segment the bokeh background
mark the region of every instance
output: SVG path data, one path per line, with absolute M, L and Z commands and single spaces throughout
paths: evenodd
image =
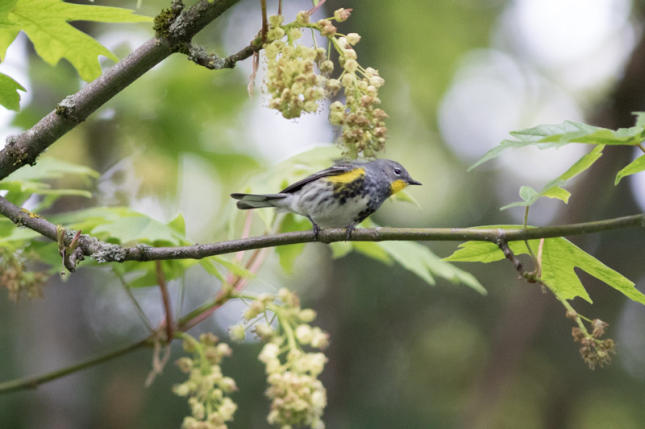
M 319 313 L 318 325 L 331 333 L 330 362 L 322 376 L 330 400 L 325 416 L 328 428 L 564 428 L 571 429 L 642 428 L 645 421 L 645 309 L 586 275 L 580 274 L 596 304 L 573 302 L 581 313 L 610 322 L 609 335 L 617 341 L 617 354 L 611 367 L 590 372 L 579 356 L 561 305 L 549 294 L 519 280 L 509 263 L 461 265 L 474 273 L 488 289 L 488 296 L 440 280 L 435 288 L 398 266 L 388 266 L 356 254 L 334 261 L 324 245 L 308 245 L 291 275 L 282 272 L 273 254 L 249 289 L 273 291 L 286 285 Z M 401 161 L 424 186 L 410 190 L 421 206 L 388 202 L 374 218 L 379 224 L 395 226 L 462 226 L 521 222 L 521 209 L 499 212 L 498 207 L 516 200 L 520 185 L 539 187 L 561 173 L 589 148 L 579 145 L 557 150 L 515 150 L 467 174 L 466 168 L 513 130 L 571 119 L 615 128 L 633 124 L 631 112 L 645 108 L 645 12 L 640 2 L 625 0 L 421 0 L 370 2 L 328 0 L 320 16 L 340 7 L 354 8 L 353 16 L 340 29 L 363 36 L 357 50 L 361 64 L 377 67 L 386 81 L 380 97 L 389 116 L 389 141 L 384 156 Z M 175 55 L 148 73 L 54 145 L 47 154 L 91 166 L 101 172 L 92 201 L 76 198 L 61 200 L 51 211 L 64 211 L 92 205 L 126 205 L 165 222 L 183 212 L 190 239 L 203 242 L 225 238 L 234 206 L 227 193 L 240 190 L 249 179 L 285 159 L 318 145 L 331 144 L 337 134 L 327 123 L 326 111 L 291 121 L 266 108 L 267 100 L 259 89 L 252 98 L 245 91 L 251 69 L 249 59 L 232 70 L 211 72 Z M 89 268 L 74 274 L 66 283 L 55 277 L 47 283 L 44 300 L 13 302 L 0 293 L 0 380 L 47 372 L 142 338 L 146 331 L 116 279 L 103 269 Z M 183 377 L 172 363 L 149 389 L 142 386 L 151 365 L 151 350 L 142 350 L 31 390 L 0 396 L 0 428 L 176 428 L 188 410 L 185 400 L 174 395 L 170 388 Z M 611 148 L 592 170 L 573 183 L 570 204 L 541 200 L 530 215 L 533 224 L 585 221 L 645 211 L 645 174 L 633 176 L 613 187 L 614 173 L 637 155 L 629 149 Z M 30 126 L 83 83 L 67 62 L 51 68 L 35 55 L 30 44 L 22 35 L 12 46 L 0 68 L 28 88 L 19 114 L 0 112 L 1 138 Z M 233 397 L 239 406 L 233 428 L 265 428 L 268 404 L 257 342 L 234 345 L 234 355 L 223 366 L 241 388 Z M 574 242 L 636 282 L 645 291 L 645 266 L 642 231 L 618 231 L 575 238 Z M 220 53 L 231 53 L 248 44 L 259 28 L 259 1 L 243 0 L 200 34 L 197 41 Z M 153 35 L 148 25 L 77 23 L 122 57 Z M 186 274 L 187 310 L 212 296 L 219 285 L 197 267 Z M 244 309 L 231 302 L 193 331 L 214 331 L 222 336 Z M 163 317 L 157 288 L 134 290 L 153 322 Z M 139 12 L 152 16 L 168 3 L 164 1 L 142 0 Z M 310 2 L 285 0 L 287 21 Z M 449 255 L 455 243 L 428 243 L 439 256 Z M 137 8 L 137 0 L 98 1 L 94 3 Z M 182 352 L 174 346 L 173 360 Z

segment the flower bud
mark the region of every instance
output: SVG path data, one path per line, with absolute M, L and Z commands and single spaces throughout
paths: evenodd
M 296 328 L 295 333 L 297 340 L 302 344 L 308 344 L 311 342 L 312 338 L 312 330 L 310 326 L 306 324 L 301 324 Z
M 229 335 L 232 341 L 241 341 L 245 339 L 245 329 L 244 325 L 240 324 L 236 324 L 236 325 L 231 326 L 229 330 Z
M 357 59 L 357 55 L 355 50 L 350 48 L 351 49 L 344 49 L 343 52 L 343 56 L 344 56 L 346 60 L 351 59 L 355 60 Z
M 332 61 L 330 60 L 325 60 L 320 64 L 320 68 L 319 66 L 321 72 L 326 74 L 332 72 L 334 68 L 334 65 Z
M 348 9 L 344 8 L 340 8 L 334 11 L 334 19 L 338 22 L 343 22 L 345 21 L 350 17 L 352 10 L 351 8 Z
M 303 322 L 308 323 L 313 321 L 316 317 L 316 313 L 314 310 L 310 309 L 301 309 L 298 314 L 298 318 Z M 343 109 L 343 107 L 342 103 L 336 102 L 334 102 L 340 104 L 341 109 Z
M 296 22 L 301 25 L 305 25 L 309 23 L 310 14 L 306 11 L 300 11 L 299 13 L 298 11 L 296 18 Z
M 299 28 L 291 28 L 288 33 L 289 40 L 294 41 L 302 37 L 302 34 Z
M 343 87 L 348 88 L 354 85 L 356 81 L 356 76 L 352 73 L 345 73 L 341 79 L 341 84 L 342 82 Z
M 361 36 L 359 34 L 355 33 L 348 33 L 346 37 L 347 40 L 350 45 L 355 45 L 361 40 Z
M 352 73 L 353 73 L 357 70 L 358 66 L 358 63 L 353 59 L 349 59 L 345 61 L 344 68 L 347 72 Z
M 259 360 L 266 363 L 272 359 L 276 359 L 279 353 L 279 348 L 276 344 L 270 343 L 266 343 L 258 356 Z
M 229 393 L 237 390 L 237 386 L 235 381 L 233 378 L 229 377 L 223 377 L 219 383 L 219 385 L 221 388 L 225 393 Z
M 334 101 L 330 106 L 330 111 L 333 112 L 344 112 L 345 108 L 345 106 L 339 101 Z
M 281 25 L 283 21 L 284 17 L 281 15 L 273 15 L 268 17 L 268 19 L 270 27 L 277 27 Z
M 179 368 L 181 372 L 187 373 L 192 369 L 193 363 L 192 359 L 191 359 L 187 357 L 183 357 L 179 359 L 178 359 L 176 363 Z

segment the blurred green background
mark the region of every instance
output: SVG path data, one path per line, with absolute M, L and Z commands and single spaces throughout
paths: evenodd
M 609 336 L 617 341 L 617 354 L 611 367 L 590 372 L 578 354 L 563 307 L 551 295 L 520 280 L 509 263 L 460 265 L 477 276 L 489 291 L 487 296 L 440 280 L 435 288 L 398 266 L 384 265 L 356 254 L 334 261 L 325 245 L 310 244 L 298 260 L 294 274 L 283 274 L 273 253 L 249 289 L 273 291 L 285 285 L 299 293 L 305 305 L 319 312 L 317 323 L 331 334 L 330 361 L 322 376 L 330 401 L 324 417 L 329 428 L 562 428 L 573 429 L 642 428 L 645 417 L 645 309 L 583 274 L 583 280 L 596 304 L 573 303 L 582 314 L 610 322 Z M 361 64 L 379 69 L 386 82 L 380 97 L 389 118 L 389 140 L 383 156 L 398 160 L 425 186 L 410 190 L 421 208 L 399 202 L 387 203 L 374 218 L 378 224 L 396 226 L 463 226 L 521 222 L 521 209 L 499 212 L 498 207 L 516 200 L 520 185 L 540 186 L 563 172 L 586 148 L 578 145 L 558 150 L 516 150 L 467 174 L 467 167 L 507 135 L 508 131 L 569 119 L 612 127 L 631 126 L 631 112 L 645 108 L 645 44 L 642 40 L 643 10 L 628 0 L 422 0 L 371 2 L 328 0 L 325 16 L 338 7 L 354 8 L 353 15 L 339 30 L 362 34 L 357 50 Z M 50 148 L 48 155 L 91 166 L 101 172 L 92 202 L 74 197 L 61 200 L 51 211 L 66 211 L 90 205 L 125 205 L 166 222 L 183 212 L 189 238 L 203 243 L 225 238 L 234 206 L 227 194 L 242 190 L 249 179 L 290 156 L 334 140 L 336 132 L 327 125 L 325 110 L 306 118 L 288 121 L 266 108 L 267 97 L 259 90 L 250 98 L 245 90 L 251 70 L 250 59 L 233 70 L 209 71 L 176 54 L 144 76 Z M 41 300 L 13 302 L 0 293 L 0 380 L 48 372 L 144 337 L 146 331 L 116 280 L 101 268 L 81 269 L 66 282 L 52 277 Z M 151 350 L 142 350 L 31 390 L 0 396 L 0 428 L 176 428 L 189 411 L 184 399 L 173 395 L 170 387 L 184 376 L 170 363 L 149 389 L 142 385 L 151 366 Z M 611 149 L 590 172 L 575 181 L 569 206 L 556 201 L 538 202 L 530 217 L 532 224 L 585 221 L 641 212 L 645 209 L 645 180 L 642 173 L 613 186 L 613 175 L 635 155 L 628 149 Z M 13 43 L 2 67 L 28 89 L 20 114 L 0 116 L 3 137 L 30 126 L 83 83 L 65 61 L 53 69 L 36 56 L 24 37 Z M 239 406 L 232 428 L 265 428 L 268 406 L 258 343 L 234 344 L 234 356 L 222 365 L 241 387 L 233 397 Z M 645 289 L 642 232 L 609 232 L 576 238 L 576 243 Z M 196 40 L 219 53 L 233 53 L 253 39 L 259 27 L 259 1 L 244 0 L 199 34 Z M 77 24 L 122 57 L 153 35 L 147 25 Z M 186 274 L 187 310 L 212 296 L 219 284 L 196 267 Z M 245 308 L 239 303 L 230 303 L 193 331 L 214 331 L 222 336 Z M 162 319 L 161 302 L 156 288 L 133 291 L 155 323 Z M 286 22 L 311 4 L 305 1 L 284 1 Z M 142 0 L 140 12 L 152 16 L 169 2 Z M 428 243 L 439 256 L 447 256 L 457 246 L 453 243 Z M 136 8 L 136 0 L 99 1 L 94 3 Z M 172 361 L 181 354 L 179 347 L 174 347 Z

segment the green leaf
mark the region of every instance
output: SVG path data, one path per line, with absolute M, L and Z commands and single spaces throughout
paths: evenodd
M 392 259 L 389 254 L 380 243 L 376 242 L 351 242 L 351 248 L 360 253 L 368 257 L 389 265 L 393 263 Z
M 522 186 L 519 192 L 520 196 L 523 201 L 511 203 L 500 208 L 501 211 L 512 207 L 523 206 L 532 206 L 539 198 L 543 197 L 559 199 L 565 203 L 568 203 L 570 192 L 561 187 L 568 181 L 575 177 L 589 168 L 602 156 L 604 145 L 596 145 L 593 150 L 583 156 L 566 171 L 555 179 L 545 185 L 542 191 L 538 192 L 530 186 Z
M 421 208 L 421 206 L 417 200 L 408 192 L 405 190 L 401 190 L 393 195 L 390 199 L 391 200 L 399 201 L 404 202 L 410 203 L 414 205 L 418 208 Z
M 32 166 L 26 166 L 10 174 L 5 180 L 8 181 L 37 181 L 51 179 L 58 179 L 68 175 L 75 175 L 87 179 L 95 178 L 99 177 L 99 173 L 92 169 L 83 165 L 71 163 L 50 157 L 44 157 L 39 159 L 36 165 Z
M 48 64 L 56 65 L 62 57 L 66 59 L 73 65 L 84 80 L 90 81 L 102 74 L 97 56 L 104 56 L 118 62 L 117 57 L 93 38 L 71 26 L 68 22 L 73 21 L 118 22 L 149 22 L 151 18 L 134 14 L 131 10 L 112 7 L 82 5 L 67 3 L 60 0 L 13 0 L 0 7 L 0 59 L 4 58 L 6 50 L 15 38 L 19 31 L 24 31 L 33 44 L 36 51 Z
M 416 242 L 395 241 L 378 243 L 390 256 L 405 268 L 416 274 L 431 285 L 435 284 L 433 274 L 448 280 L 455 284 L 462 283 L 470 287 L 485 295 L 486 291 L 476 278 L 469 273 L 457 268 L 443 260 L 430 251 L 430 249 Z
M 305 243 L 281 246 L 277 246 L 275 249 L 279 257 L 280 265 L 286 273 L 292 273 L 296 258 L 304 251 Z M 300 231 L 303 230 L 311 229 L 311 223 L 305 218 L 289 213 L 285 215 L 280 228 L 280 232 Z
M 131 243 L 149 243 L 159 245 L 167 244 L 170 245 L 178 245 L 183 241 L 183 237 L 172 228 L 152 218 L 140 214 L 135 216 L 123 217 L 115 220 L 109 223 L 101 224 L 92 229 L 92 234 L 99 236 L 108 236 L 110 241 L 116 241 L 122 244 Z
M 622 169 L 618 172 L 615 181 L 615 186 L 625 177 L 645 170 L 645 155 L 642 155 Z
M 204 269 L 207 273 L 215 277 L 221 281 L 221 282 L 225 282 L 225 278 L 219 271 L 215 266 L 215 265 L 210 259 L 206 258 L 200 260 L 199 263 Z
M 156 286 L 158 285 L 156 270 L 156 266 L 154 262 L 149 262 L 130 261 L 120 264 L 124 272 L 129 273 L 128 280 L 128 285 L 134 288 Z M 161 262 L 166 281 L 170 281 L 178 278 L 182 276 L 188 268 L 198 263 L 198 260 L 187 259 L 183 260 L 165 260 Z
M 88 182 L 98 176 L 97 172 L 87 167 L 57 160 L 53 158 L 44 158 L 35 166 L 25 167 L 16 171 L 0 182 L 0 188 L 9 191 L 4 197 L 14 204 L 21 205 L 33 194 L 44 195 L 45 197 L 33 210 L 37 212 L 50 206 L 61 196 L 79 196 L 91 199 L 91 193 L 85 190 L 77 189 L 52 189 L 50 184 L 42 182 L 61 178 L 65 176 L 75 175 Z
M 221 256 L 216 255 L 209 258 L 223 266 L 231 272 L 238 276 L 246 278 L 250 278 L 255 276 L 255 274 L 248 270 L 243 266 L 237 263 L 231 261 Z
M 178 214 L 173 220 L 168 223 L 168 226 L 174 230 L 179 234 L 182 236 L 185 236 L 186 232 L 185 220 L 182 214 Z
M 20 107 L 19 105 L 20 99 L 20 95 L 17 90 L 26 91 L 20 84 L 10 77 L 0 72 L 0 104 L 6 108 L 11 110 L 18 111 Z
M 350 253 L 353 249 L 352 242 L 334 242 L 329 244 L 330 249 L 331 247 L 332 255 L 332 259 L 338 259 L 345 256 Z
M 534 145 L 540 148 L 560 147 L 572 143 L 581 143 L 597 145 L 638 145 L 645 137 L 645 123 L 642 112 L 635 113 L 637 119 L 636 126 L 628 128 L 622 128 L 615 130 L 593 126 L 579 122 L 567 121 L 560 124 L 544 125 L 509 133 L 515 138 L 502 141 L 499 145 L 490 150 L 479 160 L 468 169 L 469 171 L 486 162 L 497 157 L 503 151 L 507 149 Z
M 542 254 L 542 281 L 558 298 L 569 300 L 579 297 L 591 303 L 592 301 L 576 274 L 575 268 L 580 269 L 595 277 L 635 301 L 645 305 L 645 295 L 636 289 L 634 283 L 563 237 L 544 239 Z M 449 261 L 478 262 L 488 263 L 504 259 L 504 254 L 495 243 L 469 241 L 459 245 L 459 249 L 445 260 Z M 519 241 L 509 243 L 510 248 L 516 255 L 528 254 L 528 250 L 524 242 Z M 529 244 L 534 254 L 538 254 L 539 240 L 530 240 Z M 505 228 L 517 228 L 520 226 L 506 225 L 494 227 Z
M 124 207 L 95 207 L 88 209 L 53 216 L 52 220 L 69 228 L 76 229 L 96 236 L 100 239 L 121 244 L 142 243 L 160 246 L 167 245 L 183 245 L 190 244 L 177 229 L 177 218 L 168 224 L 163 223 L 145 215 Z

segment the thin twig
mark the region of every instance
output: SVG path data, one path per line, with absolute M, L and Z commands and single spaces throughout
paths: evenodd
M 316 5 L 311 9 L 307 12 L 309 16 L 311 16 L 327 1 L 325 0 L 320 0 L 317 5 Z
M 103 242 L 84 233 L 79 239 L 79 246 L 86 256 L 92 256 L 98 263 L 113 262 L 182 259 L 199 259 L 215 255 L 234 253 L 239 251 L 293 244 L 313 242 L 329 243 L 347 240 L 345 228 L 322 229 L 317 240 L 311 230 L 266 235 L 206 244 L 170 247 L 149 247 L 143 246 L 125 247 Z M 487 241 L 495 243 L 502 237 L 508 242 L 515 241 L 589 234 L 603 231 L 630 228 L 645 228 L 645 214 L 637 214 L 629 216 L 572 224 L 531 228 L 525 229 L 521 227 L 512 229 L 486 228 L 393 228 L 385 227 L 354 230 L 349 241 Z M 16 224 L 30 228 L 53 240 L 57 240 L 56 225 L 16 206 L 0 196 L 0 213 L 6 216 Z M 62 240 L 66 243 L 72 240 L 73 232 L 68 230 Z
M 37 376 L 12 380 L 0 383 L 0 394 L 7 393 L 14 391 L 28 389 L 35 389 L 40 385 L 45 383 L 65 376 L 99 364 L 112 359 L 123 355 L 150 344 L 149 338 L 144 339 L 126 346 L 109 352 L 102 355 L 74 365 Z
M 239 0 L 216 0 L 214 1 L 199 1 L 190 7 L 181 11 L 180 18 L 169 24 L 164 37 L 150 39 L 98 78 L 85 86 L 78 92 L 65 98 L 56 108 L 44 117 L 35 125 L 21 134 L 9 137 L 5 146 L 0 152 L 0 180 L 19 168 L 27 164 L 33 165 L 38 157 L 44 150 L 137 79 L 174 52 L 179 51 L 182 45 L 190 42 L 193 36 Z M 239 58 L 251 56 L 246 47 Z M 238 60 L 232 57 L 231 61 Z
M 638 146 L 642 152 L 645 152 L 645 145 L 644 147 L 642 143 L 638 143 L 640 144 L 637 144 L 637 148 Z
M 156 276 L 158 284 L 159 285 L 162 298 L 165 315 L 165 327 L 167 336 L 166 341 L 169 342 L 173 339 L 173 319 L 172 312 L 165 274 L 164 274 L 161 262 L 160 260 L 155 261 L 156 269 Z
M 267 0 L 260 0 L 261 7 L 262 23 L 261 32 L 261 36 L 262 44 L 266 43 L 266 38 L 268 30 L 267 8 L 266 1 Z

